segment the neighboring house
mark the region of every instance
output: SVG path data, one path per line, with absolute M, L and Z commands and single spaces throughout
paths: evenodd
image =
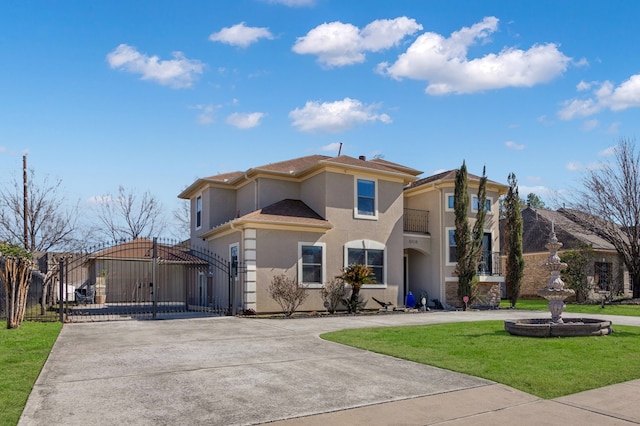
M 589 266 L 588 279 L 595 292 L 619 289 L 626 295 L 631 295 L 628 273 L 620 256 L 613 245 L 581 225 L 572 211 L 567 209 L 552 210 L 528 208 L 522 210 L 523 228 L 523 250 L 525 261 L 524 277 L 521 287 L 520 298 L 538 297 L 537 292 L 545 287 L 549 279 L 549 270 L 542 265 L 548 260 L 549 253 L 545 246 L 548 242 L 553 228 L 558 239 L 563 245 L 559 253 L 561 257 L 563 251 L 579 249 L 581 245 L 590 245 L 593 251 L 593 260 Z
M 281 310 L 268 294 L 268 288 L 275 275 L 286 274 L 311 290 L 301 310 L 324 310 L 320 289 L 351 263 L 367 264 L 375 274 L 377 283 L 365 285 L 361 292 L 367 308 L 379 307 L 372 298 L 402 306 L 409 290 L 418 298 L 425 291 L 429 298 L 454 305 L 460 305 L 449 288 L 456 285 L 453 275 L 455 264 L 448 238 L 454 215 L 447 207 L 447 195 L 453 192 L 454 170 L 430 180 L 416 181 L 421 171 L 380 159 L 367 160 L 362 157 L 312 155 L 249 169 L 244 172 L 234 172 L 198 179 L 178 196 L 191 202 L 191 239 L 193 244 L 205 242 L 210 251 L 227 257 L 230 262 L 240 261 L 245 265 L 246 274 L 237 303 L 242 309 L 251 309 L 257 312 L 273 312 Z M 490 181 L 488 204 L 492 214 L 487 216 L 487 242 L 499 252 L 497 227 L 498 199 L 507 187 Z M 499 258 L 488 256 L 482 270 L 488 278 L 498 266 Z M 481 281 L 488 283 L 503 281 L 499 275 Z M 476 181 L 477 177 L 470 176 L 470 189 Z

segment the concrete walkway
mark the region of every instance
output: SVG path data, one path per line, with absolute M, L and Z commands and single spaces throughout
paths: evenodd
M 107 425 L 120 424 L 143 425 L 236 425 L 270 423 L 277 425 L 423 425 L 431 424 L 472 425 L 518 424 L 523 425 L 617 425 L 640 424 L 639 380 L 551 400 L 545 400 L 490 381 L 348 347 L 321 340 L 317 335 L 328 331 L 349 328 L 546 317 L 549 313 L 501 310 L 481 312 L 441 312 L 347 317 L 296 319 L 218 318 L 73 324 L 65 325 L 30 396 L 19 425 Z M 621 324 L 640 326 L 640 318 L 597 316 Z

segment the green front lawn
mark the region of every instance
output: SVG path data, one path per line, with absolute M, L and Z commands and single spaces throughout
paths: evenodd
M 603 314 L 610 315 L 635 316 L 640 316 L 640 305 L 605 304 L 603 309 L 600 304 L 588 304 L 566 303 L 566 307 L 564 312 L 573 313 Z M 541 299 L 535 299 L 531 300 L 527 299 L 522 299 L 517 301 L 515 309 L 548 311 L 548 301 Z M 503 300 L 500 305 L 501 308 L 506 308 L 510 307 L 510 302 L 506 300 Z
M 6 329 L 6 323 L 2 322 L 3 327 L 0 332 L 0 425 L 16 425 L 35 382 L 43 366 L 62 327 L 62 323 L 54 323 L 24 322 L 20 328 L 11 330 Z
M 640 327 L 614 326 L 614 333 L 609 336 L 557 338 L 533 338 L 512 336 L 504 330 L 504 321 L 486 321 L 488 322 L 457 323 L 434 325 L 345 330 L 323 334 L 324 339 L 392 356 L 492 380 L 540 397 L 549 399 L 626 381 L 640 378 L 640 364 L 637 359 L 640 348 Z

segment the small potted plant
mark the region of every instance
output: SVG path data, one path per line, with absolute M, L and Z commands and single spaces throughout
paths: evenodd
M 106 285 L 107 273 L 106 269 L 101 269 L 98 274 L 96 278 L 95 291 L 95 303 L 102 304 L 106 303 Z

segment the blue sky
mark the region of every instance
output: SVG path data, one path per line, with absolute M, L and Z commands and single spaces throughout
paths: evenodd
M 639 136 L 640 61 L 637 25 L 640 3 L 631 1 L 361 1 L 330 0 L 138 1 L 50 1 L 4 0 L 0 7 L 0 186 L 21 177 L 22 155 L 28 152 L 28 164 L 39 175 L 60 178 L 68 198 L 89 207 L 102 195 L 117 192 L 119 185 L 158 196 L 168 213 L 178 206 L 177 194 L 197 178 L 312 154 L 336 155 L 342 141 L 342 154 L 376 156 L 422 170 L 426 175 L 458 167 L 465 159 L 470 173 L 480 174 L 484 165 L 490 179 L 505 183 L 510 172 L 516 173 L 522 197 L 532 191 L 543 197 L 578 186 L 583 172 L 610 158 L 611 148 L 621 139 Z

